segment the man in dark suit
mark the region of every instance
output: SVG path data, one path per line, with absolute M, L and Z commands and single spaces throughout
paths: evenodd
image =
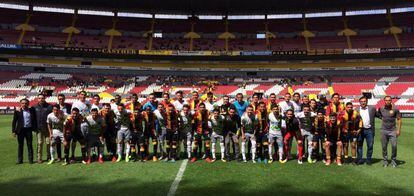
M 28 153 L 29 163 L 32 164 L 33 162 L 33 155 L 32 136 L 32 132 L 37 130 L 37 126 L 36 115 L 34 108 L 29 108 L 29 99 L 21 99 L 20 102 L 20 109 L 15 110 L 12 123 L 12 133 L 15 138 L 17 135 L 18 143 L 18 159 L 17 164 L 23 164 L 23 152 L 24 140 L 25 138 L 28 148 Z
M 363 125 L 361 133 L 358 138 L 357 155 L 357 162 L 358 164 L 362 164 L 364 163 L 362 159 L 363 153 L 363 148 L 364 138 L 366 141 L 367 145 L 366 164 L 371 166 L 372 160 L 373 148 L 375 132 L 375 117 L 377 116 L 376 112 L 376 108 L 373 106 L 368 106 L 368 100 L 366 97 L 362 97 L 359 99 L 360 105 L 361 106 L 356 108 L 357 111 L 360 115 L 362 119 L 363 123 Z

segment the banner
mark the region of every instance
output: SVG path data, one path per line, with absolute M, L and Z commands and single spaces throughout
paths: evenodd
M 0 44 L 0 48 L 11 49 L 19 49 L 22 47 L 20 45 L 12 44 Z
M 182 56 L 210 56 L 212 55 L 212 51 L 173 51 L 173 54 L 171 55 Z
M 344 49 L 344 54 L 376 54 L 381 52 L 381 49 L 379 48 L 357 48 L 355 49 Z
M 306 55 L 307 53 L 307 51 L 273 51 L 272 54 L 275 55 Z
M 272 51 L 242 51 L 241 54 L 243 56 L 268 56 L 272 55 Z
M 394 52 L 413 52 L 414 50 L 414 48 L 410 47 L 406 47 L 408 48 L 381 48 L 381 53 Z
M 240 56 L 241 52 L 242 51 L 211 51 L 211 55 L 214 56 Z
M 137 54 L 137 50 L 131 49 L 102 49 L 102 53 L 107 54 L 120 54 L 129 55 L 133 55 Z
M 169 50 L 140 50 L 139 49 L 138 54 L 143 55 L 155 55 L 159 56 L 172 55 L 173 53 L 173 51 Z

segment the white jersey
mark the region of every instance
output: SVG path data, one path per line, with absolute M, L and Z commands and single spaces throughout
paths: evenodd
M 90 108 L 90 104 L 89 101 L 82 102 L 78 100 L 74 102 L 72 106 L 72 110 L 74 108 L 78 108 L 80 112 L 81 115 L 85 117 L 89 115 Z
M 93 104 L 92 103 L 91 110 L 95 108 L 99 111 L 98 112 L 101 110 L 102 106 L 102 104 L 97 105 Z
M 281 115 L 284 116 L 286 111 L 290 109 L 294 109 L 294 105 L 293 105 L 292 101 L 286 102 L 287 101 L 283 101 L 279 103 L 279 106 L 281 111 Z
M 175 100 L 173 103 L 174 106 L 177 111 L 181 111 L 183 107 L 186 103 L 183 99 L 181 103 L 179 100 Z
M 301 106 L 302 104 L 299 102 L 291 101 L 293 105 L 294 113 L 296 114 L 300 113 L 302 109 Z
M 58 116 L 57 118 L 54 113 L 50 113 L 47 117 L 46 123 L 51 124 L 52 129 L 55 130 L 60 130 L 58 131 L 63 132 L 63 128 L 64 122 L 66 118 L 66 116 L 64 113 L 63 115 L 59 120 Z
M 211 112 L 213 111 L 216 104 L 214 102 L 210 102 L 206 101 L 204 103 L 206 107 L 207 110 Z
M 275 116 L 273 112 L 269 114 L 269 133 L 274 135 L 279 134 L 281 134 L 281 124 L 282 118 L 279 118 Z

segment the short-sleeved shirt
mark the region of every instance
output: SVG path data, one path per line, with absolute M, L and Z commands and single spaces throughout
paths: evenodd
M 237 101 L 236 100 L 233 104 L 235 107 L 239 116 L 242 116 L 246 110 L 249 104 L 247 101 L 242 101 L 244 102 L 240 103 Z
M 258 120 L 256 115 L 249 116 L 246 114 L 242 116 L 241 120 L 241 124 L 244 129 L 245 133 L 248 133 L 253 134 L 255 130 L 258 123 Z
M 298 117 L 300 129 L 307 131 L 311 131 L 313 128 L 314 123 L 316 116 L 317 115 L 313 112 L 311 112 L 307 115 L 303 112 L 301 112 L 296 115 L 297 119 Z
M 384 107 L 379 108 L 378 110 L 379 114 L 382 118 L 382 123 L 381 130 L 390 131 L 394 131 L 396 127 L 396 119 L 401 115 L 399 109 L 393 107 L 391 110 L 391 108 L 387 108 L 383 106 Z
M 57 129 L 55 130 L 63 131 L 64 122 L 66 118 L 66 116 L 63 116 L 63 117 L 59 119 L 60 118 L 56 117 L 54 113 L 50 113 L 47 117 L 47 123 L 50 124 L 51 124 L 52 129 Z
M 210 119 L 211 120 L 209 120 L 211 124 L 211 128 L 213 132 L 219 135 L 223 135 L 224 133 L 224 116 L 221 115 L 220 114 L 216 120 L 212 115 Z
M 181 113 L 179 118 L 180 124 L 181 132 L 186 133 L 190 133 L 192 130 L 192 115 L 190 114 L 186 116 L 186 115 L 183 114 L 185 113 Z
M 105 121 L 100 117 L 99 116 L 96 120 L 91 117 L 93 116 L 89 116 L 87 118 L 86 117 L 89 128 L 89 134 L 96 135 L 97 135 L 101 134 L 101 130 L 104 125 L 105 127 Z
M 279 116 L 275 116 L 275 115 L 273 112 L 269 114 L 269 133 L 272 134 L 281 134 L 281 124 L 282 118 L 279 114 Z

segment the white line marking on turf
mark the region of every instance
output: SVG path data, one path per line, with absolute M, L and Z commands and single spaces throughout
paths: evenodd
M 189 160 L 184 160 L 181 165 L 179 170 L 174 181 L 171 186 L 167 195 L 168 196 L 174 196 L 177 190 L 179 184 L 182 178 L 186 168 L 188 161 Z

